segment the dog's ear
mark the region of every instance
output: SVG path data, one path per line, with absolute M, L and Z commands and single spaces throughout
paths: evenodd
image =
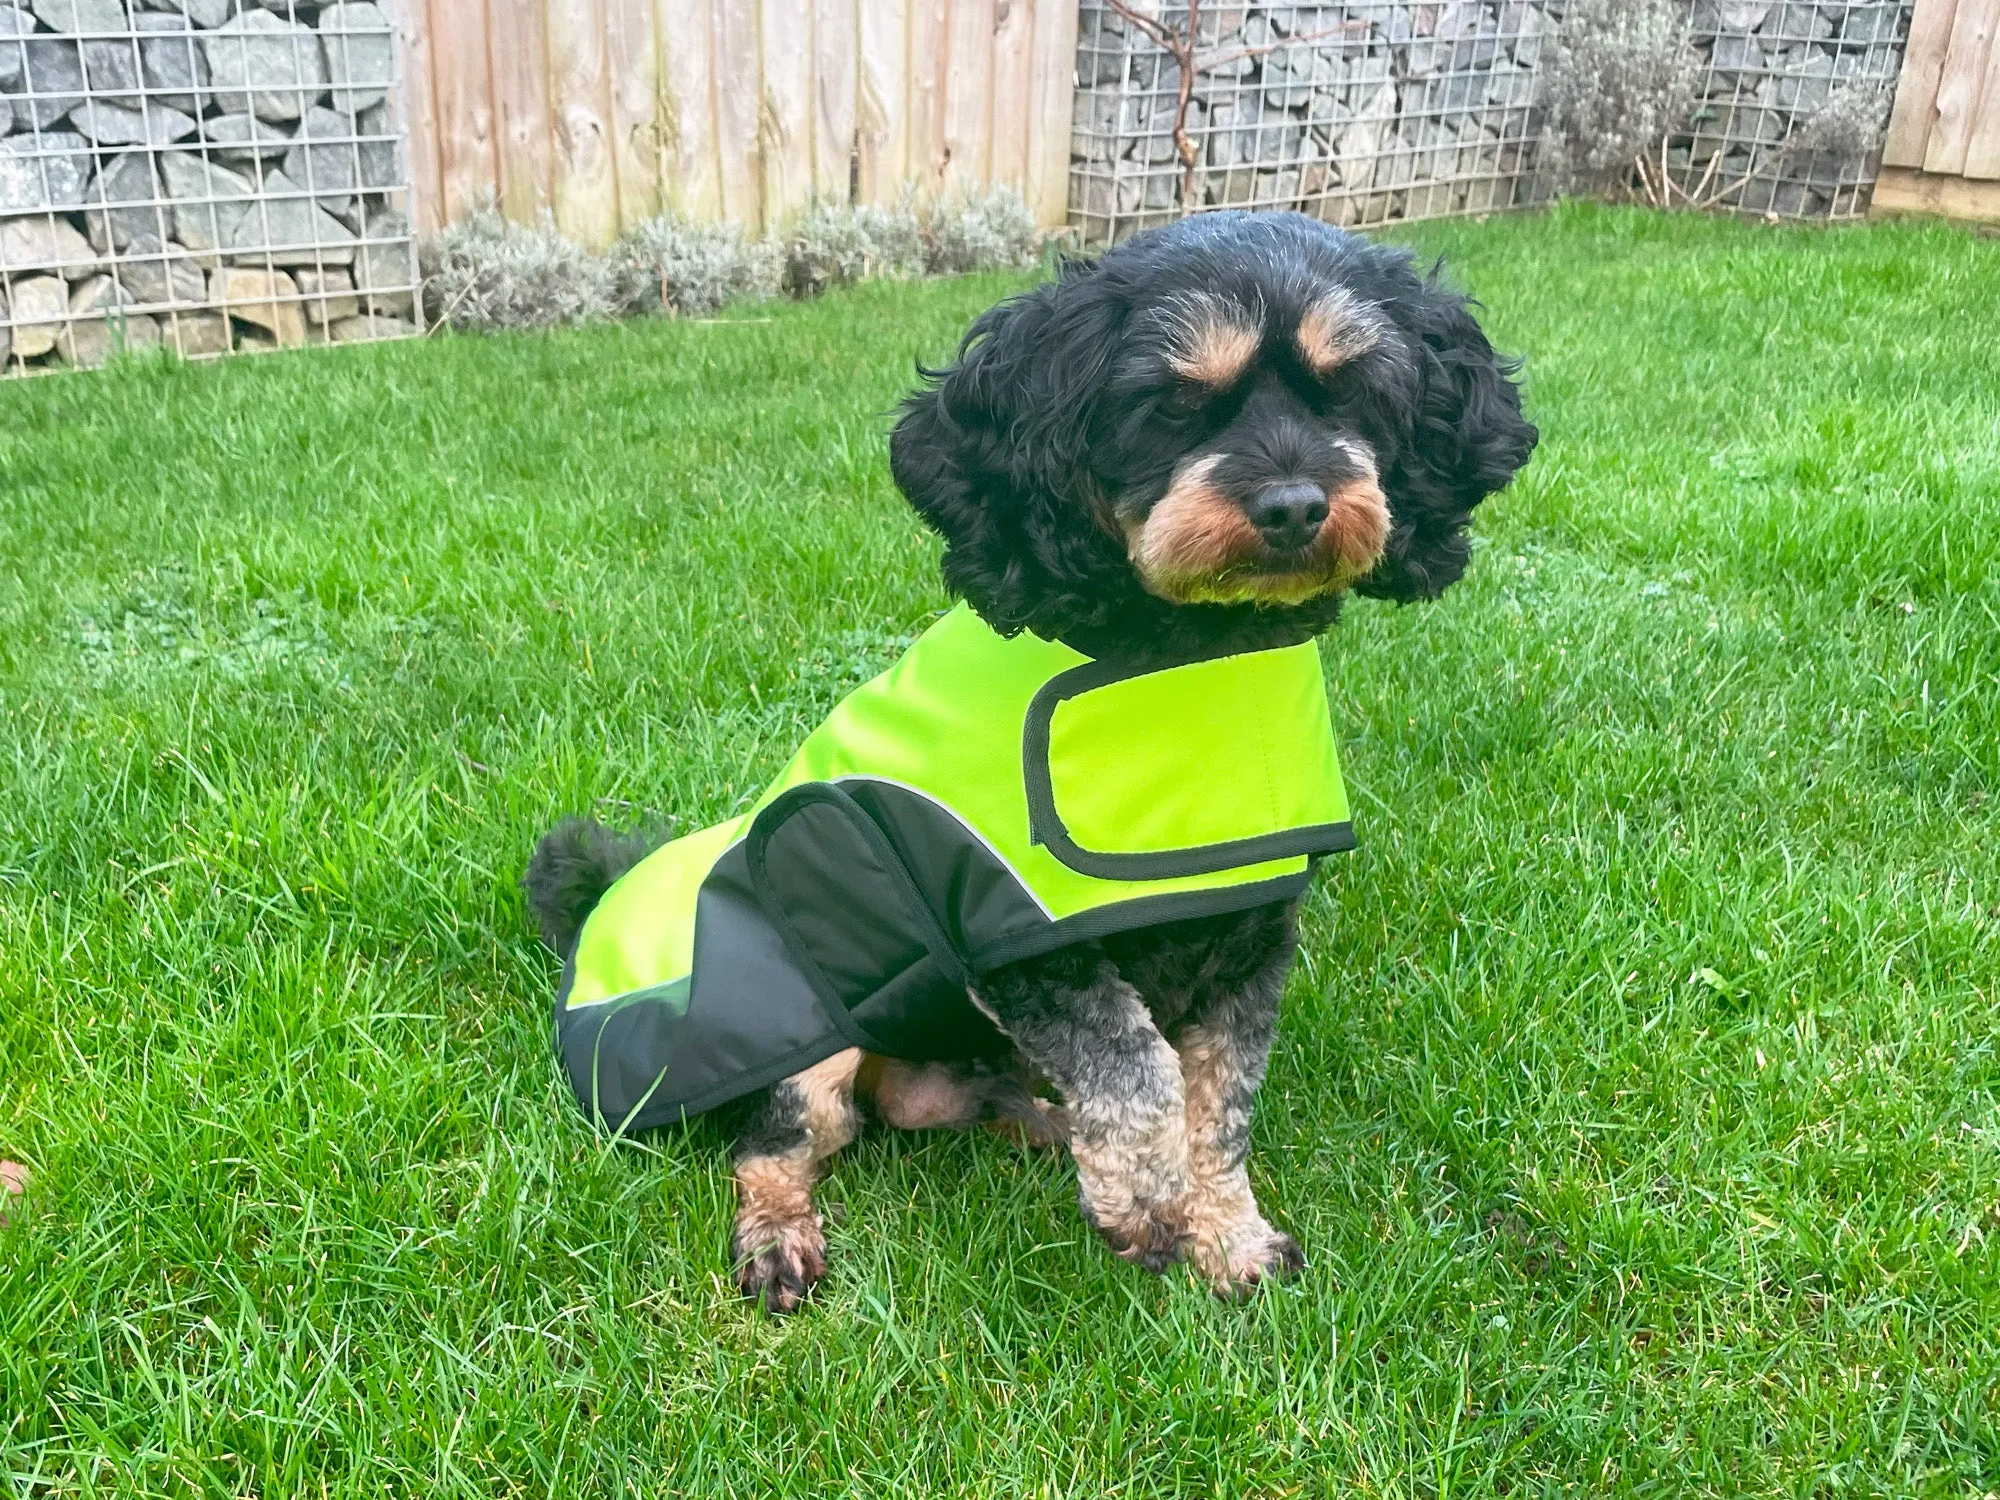
M 1056 617 L 1091 593 L 1098 559 L 1077 546 L 1077 510 L 1089 503 L 1082 493 L 1089 425 L 1114 360 L 1122 318 L 1114 300 L 1101 294 L 1095 266 L 1077 261 L 1064 267 L 1059 279 L 996 305 L 975 322 L 952 365 L 938 370 L 918 368 L 927 386 L 904 401 L 889 444 L 895 481 L 922 518 L 945 539 L 944 581 L 996 628 L 1009 635 Z
M 1520 362 L 1499 357 L 1474 319 L 1468 300 L 1439 284 L 1435 272 L 1414 295 L 1393 305 L 1394 315 L 1409 337 L 1417 390 L 1407 439 L 1385 483 L 1392 511 L 1392 527 L 1381 563 L 1355 587 L 1363 595 L 1405 602 L 1433 598 L 1463 574 L 1471 552 L 1466 530 L 1473 506 L 1505 485 L 1530 457 L 1538 438 L 1537 429 L 1523 418 L 1515 377 Z

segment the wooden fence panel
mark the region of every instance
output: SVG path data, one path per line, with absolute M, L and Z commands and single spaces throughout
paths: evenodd
M 761 41 L 763 80 L 758 139 L 763 169 L 762 220 L 767 229 L 803 210 L 813 194 L 815 157 L 812 134 L 814 114 L 814 55 L 811 0 L 762 0 Z
M 622 230 L 655 216 L 663 209 L 658 126 L 658 61 L 652 0 L 607 0 L 606 25 L 613 163 L 616 182 L 616 219 Z
M 441 156 L 436 136 L 436 119 L 427 0 L 397 0 L 394 10 L 402 73 L 400 104 L 412 181 L 412 218 L 419 233 L 431 233 L 440 227 L 440 209 L 443 202 Z
M 436 134 L 440 149 L 442 218 L 455 218 L 478 207 L 493 194 L 497 180 L 486 0 L 430 0 L 430 15 L 438 35 L 451 37 L 451 44 L 434 48 L 432 61 Z
M 857 100 L 860 72 L 860 20 L 856 0 L 812 0 L 814 192 L 823 199 L 845 201 L 849 194 L 856 148 Z
M 860 59 L 857 105 L 858 190 L 863 202 L 887 202 L 908 177 L 908 20 L 906 0 L 858 0 Z
M 2000 6 L 1961 0 L 1940 78 L 1935 113 L 1923 164 L 1927 172 L 1963 176 L 1970 143 L 1972 124 L 1986 80 L 1988 58 L 1992 48 L 1995 19 Z
M 1934 116 L 1940 76 L 1948 53 L 1958 0 L 1917 0 L 1883 155 L 1884 166 L 1921 168 Z
M 2000 220 L 2000 0 L 1918 0 L 1873 202 L 1875 212 L 1926 212 L 1971 219 Z
M 572 237 L 596 246 L 670 206 L 697 218 L 736 220 L 754 235 L 774 231 L 813 200 L 893 202 L 909 183 L 924 197 L 994 182 L 1018 190 L 1045 226 L 1064 221 L 1077 0 L 402 0 L 398 5 L 417 220 L 427 231 L 493 200 L 510 217 L 530 221 L 547 212 Z
M 497 203 L 505 215 L 529 223 L 552 211 L 554 199 L 554 145 L 549 92 L 549 54 L 544 0 L 487 0 L 497 124 Z
M 704 221 L 724 218 L 712 80 L 714 71 L 714 31 L 708 0 L 659 0 L 657 19 L 662 119 L 660 123 L 666 199 L 680 212 Z
M 1068 207 L 1071 131 L 1080 7 L 1072 0 L 1034 0 L 1034 23 L 1030 39 L 1029 161 L 1022 194 L 1039 224 L 1050 228 L 1066 223 Z

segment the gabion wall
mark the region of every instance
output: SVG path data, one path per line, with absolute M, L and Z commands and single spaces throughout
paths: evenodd
M 1790 218 L 1854 218 L 1864 214 L 1878 170 L 1886 121 L 1903 58 L 1912 5 L 1896 0 L 1695 0 L 1692 20 L 1696 51 L 1702 62 L 1702 102 L 1694 114 L 1694 134 L 1675 137 L 1667 152 L 1667 175 L 1685 197 L 1702 206 Z
M 188 356 L 415 333 L 414 270 L 400 129 L 394 114 L 395 58 L 389 20 L 370 0 L 266 8 L 236 0 L 0 0 L 0 357 L 11 372 L 59 364 L 94 365 L 114 351 L 166 345 Z
M 1509 208 L 1537 194 L 1531 173 L 1539 67 L 1561 0 L 1450 0 L 1441 3 L 1372 0 L 1337 5 L 1199 4 L 1196 69 L 1184 132 L 1195 148 L 1194 207 L 1295 208 L 1346 226 Z M 1180 77 L 1176 59 L 1103 0 L 1082 0 L 1072 142 L 1071 211 L 1086 243 L 1104 244 L 1179 214 L 1185 173 L 1172 134 Z M 1179 31 L 1186 26 L 1186 6 L 1134 5 Z
M 1184 131 L 1195 155 L 1190 179 L 1172 133 L 1180 80 L 1178 60 L 1105 0 L 1082 0 L 1072 136 L 1071 219 L 1087 244 L 1107 244 L 1194 207 L 1294 208 L 1346 226 L 1490 211 L 1546 200 L 1553 186 L 1537 168 L 1543 97 L 1565 0 L 1353 0 L 1340 4 L 1199 4 L 1195 71 Z M 1692 0 L 1691 19 L 1699 97 L 1687 130 L 1666 140 L 1665 160 L 1633 188 L 1659 201 L 1797 218 L 1849 217 L 1865 212 L 1909 20 L 1906 0 Z M 1144 0 L 1131 7 L 1184 34 L 1187 6 Z

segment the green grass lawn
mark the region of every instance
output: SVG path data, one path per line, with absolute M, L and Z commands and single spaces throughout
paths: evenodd
M 335 1495 L 1967 1495 L 2000 1488 L 2000 244 L 1939 228 L 1786 229 L 1586 209 L 1413 234 L 1486 301 L 1496 341 L 1525 352 L 1540 455 L 1487 511 L 1467 582 L 1427 609 L 1358 604 L 1324 647 L 1362 847 L 1321 880 L 1256 1132 L 1261 1196 L 1310 1257 L 1306 1277 L 1239 1308 L 1115 1261 L 1078 1220 L 1070 1168 L 981 1137 L 868 1135 L 825 1185 L 834 1268 L 808 1313 L 781 1324 L 751 1314 L 728 1283 L 725 1137 L 711 1124 L 618 1146 L 592 1138 L 559 1083 L 548 1044 L 554 961 L 530 938 L 514 881 L 533 839 L 562 811 L 667 809 L 694 827 L 743 804 L 823 712 L 942 608 L 934 552 L 887 479 L 884 416 L 911 373 L 1016 279 L 886 286 L 704 322 L 428 342 L 0 386 L 0 1151 L 37 1174 L 0 1241 L 0 1465 L 15 1493 Z

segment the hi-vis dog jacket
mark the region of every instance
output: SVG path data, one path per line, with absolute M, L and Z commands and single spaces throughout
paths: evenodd
M 894 666 L 841 701 L 749 813 L 661 846 L 618 880 L 586 920 L 565 970 L 556 1008 L 557 1046 L 582 1107 L 612 1129 L 643 1128 L 699 1113 L 850 1047 L 917 1060 L 992 1053 L 1006 1044 L 968 993 L 984 971 L 1097 936 L 1292 898 L 1306 887 L 1313 857 L 1354 847 L 1319 655 L 1312 642 L 1137 673 L 1027 633 L 1005 640 L 962 604 L 937 621 Z

